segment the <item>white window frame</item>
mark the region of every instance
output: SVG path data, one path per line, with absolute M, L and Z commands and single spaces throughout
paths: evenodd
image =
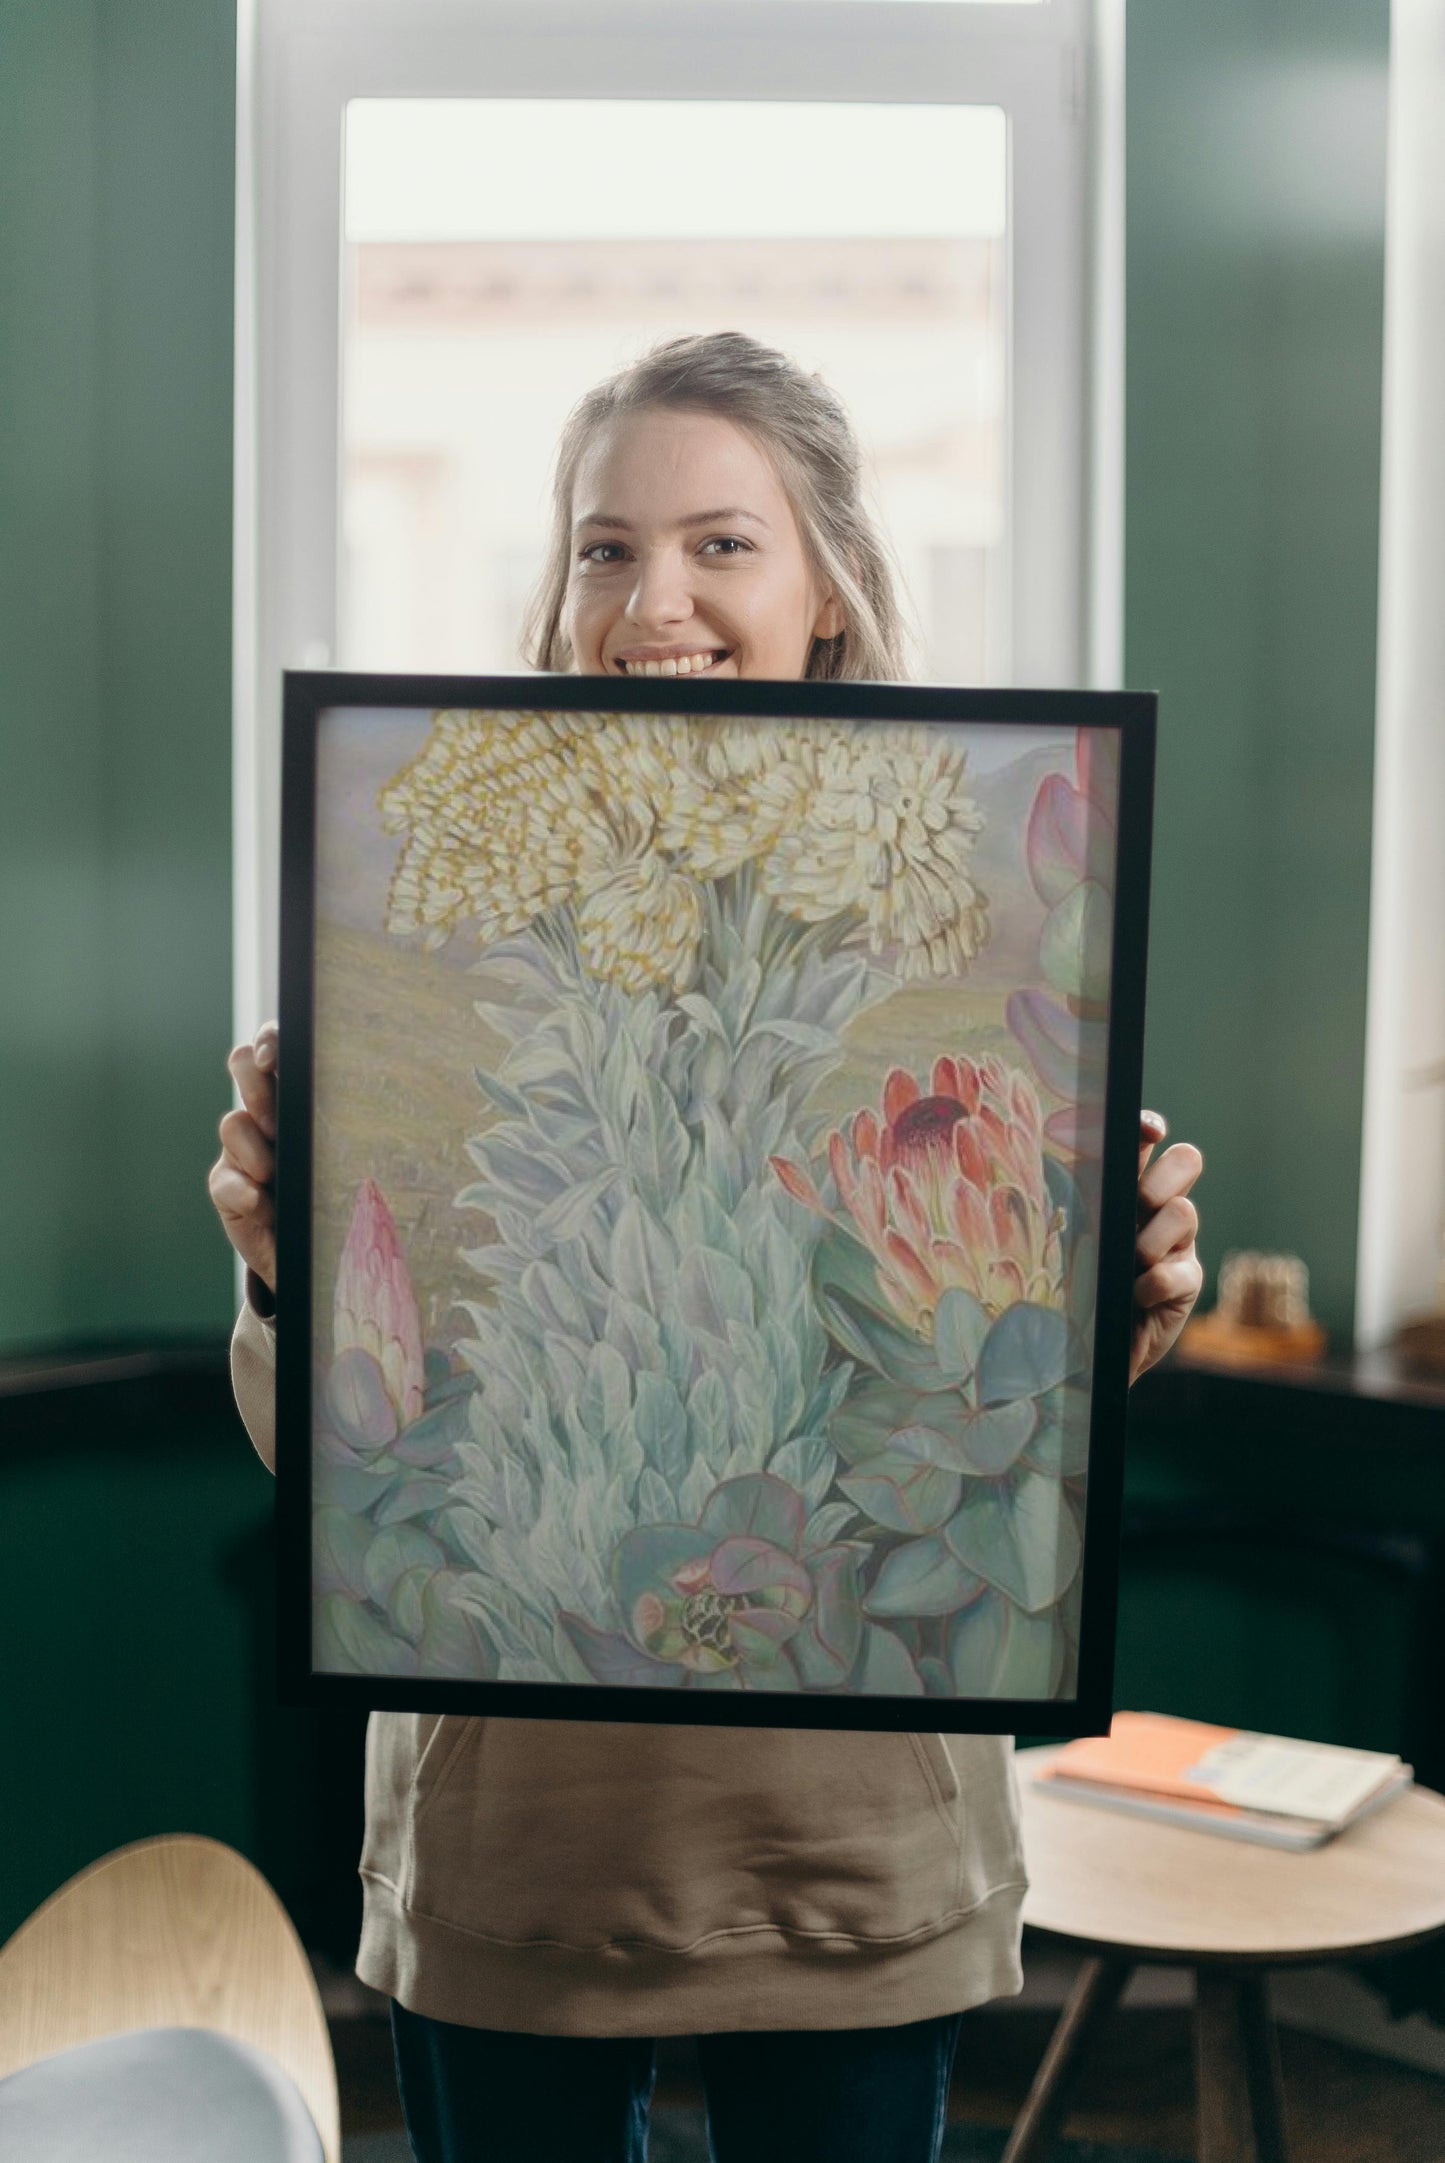
M 1029 598 L 1012 616 L 1010 681 L 1032 685 L 1117 684 L 1122 639 L 1122 0 L 1045 0 L 1034 6 L 971 0 L 669 0 L 526 0 L 240 0 L 238 73 L 234 807 L 236 1031 L 246 1036 L 275 1005 L 279 867 L 279 711 L 282 668 L 328 666 L 336 653 L 340 413 L 339 271 L 342 258 L 342 127 L 352 98 L 572 97 L 768 100 L 998 105 L 1010 120 L 1010 436 L 1005 591 Z
M 1356 1346 L 1363 1353 L 1381 1350 L 1404 1322 L 1438 1309 L 1445 1192 L 1445 1122 L 1440 1085 L 1445 1062 L 1445 858 L 1439 834 L 1445 801 L 1445 732 L 1441 728 L 1440 689 L 1445 658 L 1439 587 L 1445 571 L 1445 423 L 1439 396 L 1439 358 L 1445 323 L 1440 211 L 1445 189 L 1445 3 L 1416 0 L 1392 10 L 1388 125 L 1379 617 L 1364 1108 L 1356 1288 Z

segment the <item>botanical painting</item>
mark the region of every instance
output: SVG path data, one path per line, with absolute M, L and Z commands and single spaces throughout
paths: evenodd
M 318 732 L 314 1146 L 313 1660 L 318 1671 L 373 1676 L 837 1697 L 1066 1698 L 1076 1693 L 1115 840 L 1117 734 L 1103 728 L 553 712 L 331 709 Z

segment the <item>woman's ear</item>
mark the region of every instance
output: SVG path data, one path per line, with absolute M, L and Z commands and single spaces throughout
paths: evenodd
M 814 639 L 829 640 L 841 634 L 846 628 L 843 607 L 834 595 L 829 594 L 823 603 L 813 627 L 812 634 Z

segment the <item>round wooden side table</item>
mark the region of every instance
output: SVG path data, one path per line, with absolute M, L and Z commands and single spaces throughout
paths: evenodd
M 1380 1957 L 1445 1934 L 1445 1799 L 1427 1788 L 1411 1788 L 1319 1849 L 1298 1852 L 1221 1837 L 1051 1796 L 1034 1785 L 1033 1773 L 1055 1753 L 1047 1746 L 1016 1753 L 1029 1884 L 1022 1920 L 1087 1955 L 1006 2148 L 1003 2163 L 1039 2163 L 1063 2123 L 1071 2086 L 1093 2033 L 1117 2002 L 1133 1968 L 1142 1962 L 1193 1968 L 1196 1988 L 1195 2042 L 1200 2163 L 1288 2163 L 1277 2046 L 1269 2008 L 1266 1973 L 1272 1967 Z

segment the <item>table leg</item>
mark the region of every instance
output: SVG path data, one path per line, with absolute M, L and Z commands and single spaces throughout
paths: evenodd
M 1276 2038 L 1270 2018 L 1265 1977 L 1261 1972 L 1202 1967 L 1196 1971 L 1196 2075 L 1200 2163 L 1287 2163 Z
M 1085 2045 L 1118 2001 L 1133 1965 L 1127 1960 L 1091 1958 L 1081 1968 L 1005 2149 L 1001 2163 L 1038 2163 L 1062 2126 L 1074 2080 L 1081 2065 Z
M 1260 2163 L 1287 2163 L 1287 2142 L 1277 2033 L 1271 2014 L 1267 1974 L 1262 1970 L 1251 1970 L 1240 1979 L 1240 1991 L 1248 2077 Z

